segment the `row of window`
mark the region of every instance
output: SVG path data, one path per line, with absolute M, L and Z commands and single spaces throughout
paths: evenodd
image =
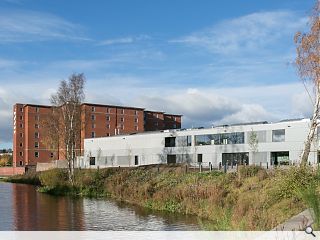
M 96 136 L 96 134 L 93 130 L 91 133 L 91 138 L 95 138 Z M 124 125 L 120 125 L 119 128 L 120 130 L 124 130 Z M 135 131 L 138 131 L 139 127 L 138 129 L 138 126 L 134 126 Z M 106 133 L 106 136 L 110 136 L 110 133 Z M 110 129 L 110 125 L 107 125 L 107 128 Z M 94 128 L 93 126 L 92 128 Z
M 36 130 L 37 129 L 39 128 L 39 124 L 35 124 L 34 126 Z M 24 127 L 23 123 L 20 123 L 19 127 L 20 125 L 20 128 L 22 128 Z
M 233 133 L 209 134 L 203 135 L 195 135 L 195 144 L 196 146 L 207 145 L 215 145 L 236 144 L 243 144 L 245 143 L 244 136 L 244 132 L 235 132 Z M 183 137 L 166 137 L 165 140 L 165 147 L 175 147 L 176 145 L 181 146 L 191 146 L 191 136 L 185 136 L 186 140 L 186 144 L 181 144 L 181 142 L 177 144 L 176 144 L 177 141 Z M 272 130 L 272 142 L 284 142 L 285 140 L 285 129 L 280 129 L 276 130 Z
M 195 137 L 195 144 L 196 146 L 203 145 L 214 145 L 233 144 L 243 144 L 244 142 L 244 132 L 236 132 L 234 133 L 227 133 L 217 134 L 197 135 Z
M 107 106 L 106 111 L 107 113 L 111 113 L 111 108 L 108 108 Z M 125 113 L 124 109 L 120 109 L 119 112 L 120 110 L 120 114 L 124 114 Z M 96 107 L 91 107 L 91 111 L 94 112 L 96 111 Z M 134 112 L 134 115 L 138 115 L 138 111 L 136 109 Z
M 35 142 L 34 146 L 35 148 L 39 148 L 39 142 Z M 23 147 L 23 143 L 21 141 L 19 145 L 21 147 Z
M 95 115 L 91 115 L 91 120 L 96 120 L 96 116 Z M 108 115 L 106 115 L 106 121 L 110 121 L 110 116 Z M 120 120 L 120 122 L 124 122 L 124 117 L 121 117 Z M 134 121 L 136 123 L 138 123 L 138 118 L 135 118 Z
M 96 157 L 90 157 L 89 160 L 89 164 L 91 165 L 95 165 L 96 163 Z M 139 157 L 140 156 L 136 155 L 134 157 L 134 165 L 139 165 Z
M 37 150 L 35 153 L 34 151 L 34 156 L 35 158 L 39 158 L 40 156 L 40 154 Z M 54 153 L 52 151 L 50 154 L 50 158 L 53 158 L 54 157 Z M 19 156 L 22 157 L 23 157 L 23 152 L 19 152 Z

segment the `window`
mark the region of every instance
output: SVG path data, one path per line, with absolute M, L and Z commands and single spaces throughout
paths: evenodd
M 20 137 L 22 138 L 23 137 L 23 133 L 20 133 Z
M 51 159 L 52 158 L 54 157 L 54 153 L 52 151 L 50 154 Z
M 19 165 L 22 166 L 23 166 L 23 161 L 19 161 Z
M 135 165 L 139 165 L 138 156 L 136 154 L 135 159 Z
M 23 128 L 23 124 L 21 122 L 20 127 L 21 128 Z
M 107 124 L 106 127 L 108 129 L 110 129 L 110 124 Z
M 106 110 L 107 113 L 110 113 L 110 108 L 107 107 Z
M 39 115 L 35 115 L 35 121 L 39 121 L 40 119 Z
M 38 129 L 39 128 L 39 124 L 35 124 L 35 128 Z
M 110 133 L 107 133 L 106 135 L 107 137 L 110 136 Z
M 120 114 L 124 114 L 124 109 L 120 109 Z
M 23 108 L 20 108 L 20 112 L 23 112 Z
M 122 130 L 124 130 L 124 125 L 122 123 L 120 126 L 121 131 Z
M 135 128 L 135 131 L 138 131 L 138 126 L 133 127 Z
M 249 153 L 247 152 L 240 152 L 238 153 L 222 153 L 222 165 L 234 166 L 237 165 L 248 165 L 249 163 Z
M 35 148 L 39 148 L 39 142 L 35 142 Z
M 235 144 L 244 144 L 244 132 L 236 132 L 232 133 L 213 134 L 203 135 L 199 135 L 195 136 L 195 143 L 197 146 L 202 145 L 212 145 Z
M 91 138 L 95 138 L 95 132 L 92 132 L 91 134 Z
M 95 120 L 95 115 L 91 115 L 91 120 Z
M 92 107 L 91 111 L 92 109 L 92 112 L 95 112 L 95 107 Z
M 38 114 L 39 111 L 39 107 L 36 107 L 35 110 Z
M 92 126 L 93 129 L 97 126 L 93 123 Z
M 35 132 L 35 138 L 38 139 L 39 137 L 39 132 Z
M 90 157 L 89 160 L 89 164 L 91 165 L 95 165 L 95 157 Z
M 23 143 L 22 143 L 19 144 L 21 148 L 23 145 Z
M 178 118 L 174 117 L 174 121 L 177 121 L 177 119 Z
M 20 116 L 20 120 L 23 120 L 23 116 Z
M 138 111 L 136 109 L 134 112 L 134 115 L 138 115 Z
M 23 156 L 23 152 L 19 152 L 19 156 L 22 157 Z
M 138 123 L 138 118 L 135 118 L 134 121 L 136 123 Z
M 192 146 L 192 136 L 187 136 L 187 146 Z
M 273 130 L 272 133 L 272 142 L 284 142 L 285 140 L 285 129 L 280 129 L 278 130 Z
M 120 119 L 120 122 L 124 122 L 124 118 L 122 116 Z
M 192 144 L 192 136 L 179 136 L 176 138 L 177 146 L 180 147 L 184 147 L 191 146 Z
M 35 152 L 35 158 L 39 158 L 39 152 Z
M 110 121 L 110 116 L 108 114 L 106 117 L 107 122 L 108 121 Z
M 167 157 L 167 164 L 175 164 L 176 162 L 176 155 L 174 155 L 168 154 Z
M 166 137 L 165 140 L 165 147 L 175 147 L 175 139 L 177 138 L 173 137 Z
M 202 163 L 202 154 L 198 154 L 197 157 L 197 161 L 198 163 Z

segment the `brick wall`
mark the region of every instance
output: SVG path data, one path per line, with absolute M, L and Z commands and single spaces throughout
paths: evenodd
M 0 176 L 11 176 L 15 175 L 24 174 L 25 172 L 25 168 L 23 167 L 0 167 Z

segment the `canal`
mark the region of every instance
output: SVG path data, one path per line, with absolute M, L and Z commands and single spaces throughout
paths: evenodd
M 172 230 L 200 230 L 200 226 L 196 217 L 190 216 L 163 213 L 147 210 L 143 208 L 113 201 L 114 200 L 105 200 L 82 198 L 75 198 L 64 196 L 53 196 L 46 194 L 37 192 L 35 187 L 30 185 L 0 182 L 0 231 L 9 231 L 13 230 L 18 231 L 31 230 L 35 231 L 40 230 L 53 231 L 64 230 L 68 231 L 75 230 L 79 231 L 86 230 L 114 230 L 118 231 L 123 230 L 131 231 L 148 230 L 157 230 L 161 231 Z

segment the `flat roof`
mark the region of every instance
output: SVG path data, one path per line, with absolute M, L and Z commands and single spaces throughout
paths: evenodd
M 123 108 L 133 109 L 144 110 L 145 108 L 132 107 L 126 106 L 117 105 L 103 104 L 87 103 L 82 103 L 81 105 L 95 106 L 108 107 Z
M 33 104 L 24 104 L 23 107 L 31 106 L 32 107 L 38 107 L 47 108 L 51 108 L 52 106 L 47 105 Z

